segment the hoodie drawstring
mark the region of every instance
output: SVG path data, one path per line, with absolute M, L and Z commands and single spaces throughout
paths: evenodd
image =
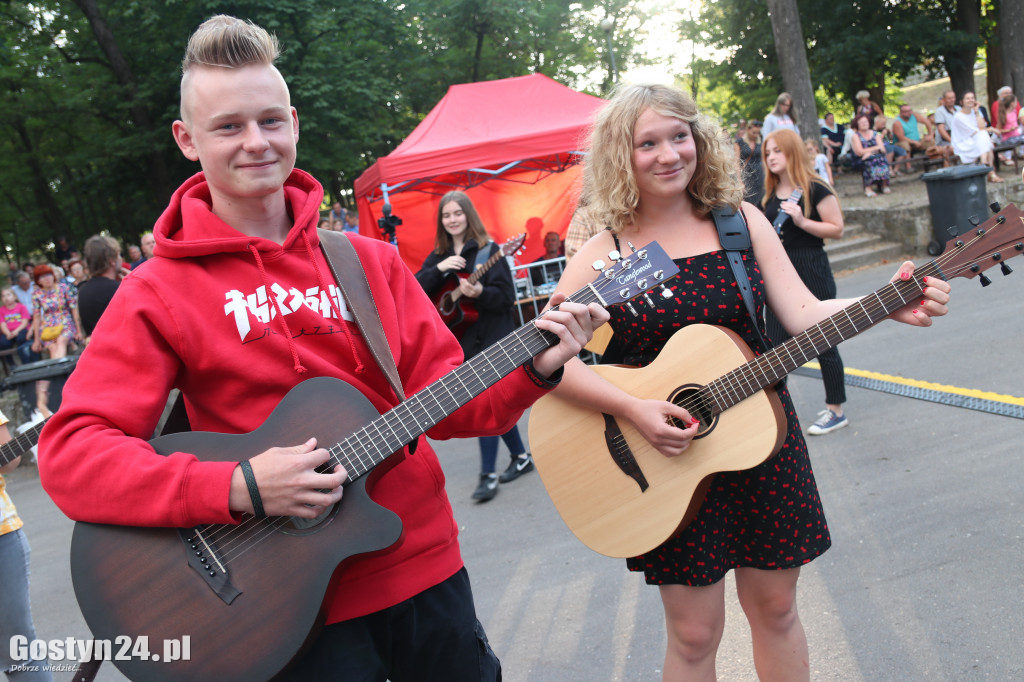
M 329 301 L 349 344 L 350 350 L 356 365 L 355 370 L 355 374 L 361 374 L 365 372 L 365 367 L 360 357 L 354 340 L 345 323 L 341 313 L 334 298 L 328 295 Z M 327 292 L 328 290 L 316 259 L 313 252 L 313 248 L 310 242 L 307 231 L 303 230 L 302 235 L 310 261 L 313 265 L 316 274 L 319 287 L 321 291 Z M 339 288 L 339 295 L 342 295 Z
M 254 245 L 250 243 L 247 247 L 253 255 L 259 271 L 265 289 L 268 293 L 268 298 L 273 301 L 279 319 L 283 327 L 287 341 L 294 363 L 293 370 L 300 375 L 304 375 L 308 374 L 308 369 L 304 367 L 301 363 L 298 355 L 298 351 L 285 316 L 275 295 L 270 295 L 271 287 L 261 258 L 259 252 Z

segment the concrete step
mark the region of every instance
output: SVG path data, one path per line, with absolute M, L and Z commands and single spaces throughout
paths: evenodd
M 881 236 L 865 232 L 855 236 L 848 236 L 844 235 L 843 239 L 836 241 L 830 241 L 826 242 L 825 251 L 832 257 L 841 255 L 848 252 L 857 251 L 869 248 L 884 241 Z
M 887 262 L 896 263 L 903 261 L 905 251 L 902 245 L 877 238 L 858 248 L 835 253 L 826 245 L 826 249 L 833 272 L 837 272 L 882 264 Z

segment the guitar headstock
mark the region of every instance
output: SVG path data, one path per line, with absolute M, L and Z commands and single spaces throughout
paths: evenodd
M 1008 276 L 1012 271 L 1004 262 L 1009 259 L 1024 253 L 1024 213 L 1011 204 L 1001 210 L 982 224 L 971 230 L 948 241 L 942 254 L 934 260 L 947 280 L 956 277 L 972 278 L 980 275 L 982 284 L 986 286 L 991 282 L 982 273 L 989 268 L 999 265 L 1003 274 Z
M 518 235 L 508 240 L 501 248 L 502 255 L 506 257 L 516 255 L 520 253 L 527 237 L 526 233 L 521 233 Z
M 596 301 L 606 307 L 613 304 L 625 303 L 638 296 L 643 296 L 649 305 L 655 305 L 647 292 L 678 273 L 678 268 L 657 242 L 652 242 L 627 257 L 621 259 L 616 251 L 609 254 L 609 259 L 613 261 L 609 267 L 601 261 L 594 262 L 593 267 L 601 273 L 593 282 L 568 298 L 570 301 L 587 303 Z

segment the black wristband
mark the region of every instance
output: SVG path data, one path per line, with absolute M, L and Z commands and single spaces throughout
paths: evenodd
M 240 461 L 240 467 L 248 489 L 254 510 L 254 514 L 257 519 L 264 519 L 266 516 L 255 477 L 250 464 L 247 460 Z
M 560 367 L 548 378 L 541 377 L 534 366 L 533 357 L 522 366 L 527 375 L 536 386 L 547 389 L 552 389 L 560 383 L 564 370 L 564 365 Z

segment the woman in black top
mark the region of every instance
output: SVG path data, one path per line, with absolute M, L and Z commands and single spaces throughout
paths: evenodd
M 428 256 L 415 278 L 431 298 L 444 292 L 444 285 L 451 278 L 469 274 L 499 251 L 499 247 L 491 240 L 470 198 L 464 192 L 455 191 L 444 194 L 439 205 L 435 249 Z M 462 295 L 464 308 L 471 306 L 480 317 L 457 336 L 467 360 L 516 329 L 513 308 L 515 296 L 511 272 L 506 261 L 502 257 L 473 284 L 469 284 L 468 279 L 460 278 L 458 288 Z M 512 461 L 499 478 L 495 470 L 499 436 L 480 436 L 481 464 L 480 482 L 472 497 L 482 503 L 496 496 L 498 482 L 508 482 L 533 469 L 532 457 L 525 450 L 517 425 L 501 436 L 512 455 Z
M 821 300 L 836 298 L 836 286 L 824 246 L 824 238 L 837 239 L 842 236 L 844 223 L 838 200 L 826 182 L 811 171 L 804 150 L 803 140 L 793 131 L 780 130 L 768 136 L 762 146 L 766 173 L 763 206 L 766 217 L 775 224 L 781 210 L 789 216 L 778 228 L 783 245 L 798 274 L 810 291 Z M 826 391 L 826 408 L 806 431 L 811 435 L 822 435 L 849 425 L 841 404 L 845 402 L 844 366 L 837 349 L 833 348 L 818 356 Z M 767 316 L 768 337 L 777 344 L 790 337 L 770 310 Z M 799 204 L 786 200 L 797 187 L 804 193 Z

